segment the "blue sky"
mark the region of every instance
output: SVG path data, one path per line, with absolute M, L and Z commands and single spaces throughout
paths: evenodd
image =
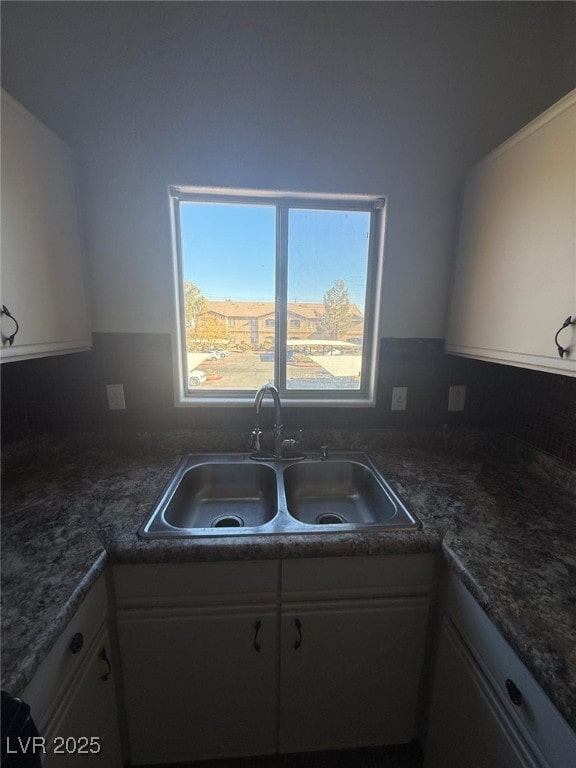
M 180 205 L 184 277 L 198 285 L 208 300 L 269 301 L 274 299 L 275 259 L 275 230 L 276 212 L 273 206 L 184 203 Z M 289 250 L 288 301 L 322 302 L 324 294 L 338 278 L 345 281 L 351 300 L 362 309 L 364 301 L 365 280 L 368 246 L 369 213 L 363 212 L 321 211 L 304 209 L 290 210 L 289 227 Z

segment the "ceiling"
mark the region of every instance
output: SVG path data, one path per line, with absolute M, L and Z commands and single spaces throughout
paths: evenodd
M 116 121 L 154 119 L 163 111 L 177 121 L 198 105 L 209 110 L 212 100 L 248 103 L 259 109 L 300 111 L 303 120 L 311 107 L 324 110 L 334 122 L 343 113 L 338 90 L 352 108 L 367 102 L 389 108 L 403 120 L 399 103 L 413 115 L 420 109 L 428 109 L 432 120 L 436 111 L 455 109 L 452 102 L 466 104 L 462 133 L 467 133 L 488 105 L 481 101 L 489 93 L 503 101 L 510 83 L 523 77 L 545 83 L 548 71 L 558 90 L 559 69 L 566 68 L 564 93 L 575 85 L 576 47 L 568 30 L 576 31 L 576 4 L 537 2 L 421 2 L 23 2 L 2 2 L 2 86 L 73 145 Z M 274 103 L 263 105 L 259 95 L 272 77 L 279 88 Z M 298 102 L 284 98 L 298 82 Z M 552 93 L 549 102 L 535 105 L 542 110 L 563 93 Z M 523 99 L 522 92 L 508 94 L 508 98 Z

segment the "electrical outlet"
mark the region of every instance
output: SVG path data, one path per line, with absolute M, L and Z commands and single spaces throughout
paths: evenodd
M 463 411 L 465 407 L 466 389 L 466 385 L 451 385 L 449 388 L 448 411 Z
M 407 387 L 393 387 L 392 390 L 391 411 L 402 411 L 406 410 L 407 406 Z
M 108 403 L 109 410 L 122 410 L 126 409 L 125 397 L 124 392 L 123 384 L 108 384 L 106 386 Z

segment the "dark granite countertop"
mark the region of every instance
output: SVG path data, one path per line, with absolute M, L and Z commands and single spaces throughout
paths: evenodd
M 107 563 L 140 563 L 397 553 L 440 552 L 466 585 L 572 727 L 576 726 L 576 471 L 519 443 L 486 434 L 463 432 L 448 434 L 386 432 L 308 434 L 309 446 L 330 445 L 331 450 L 362 450 L 368 453 L 423 524 L 419 531 L 401 532 L 239 537 L 143 541 L 135 533 L 184 453 L 246 451 L 244 440 L 220 432 L 113 435 L 103 434 L 45 439 L 14 444 L 5 449 L 2 518 L 2 688 L 16 694 L 24 687 Z

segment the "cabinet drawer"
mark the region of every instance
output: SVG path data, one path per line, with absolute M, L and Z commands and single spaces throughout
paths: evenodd
M 72 678 L 82 663 L 91 643 L 105 620 L 107 612 L 107 601 L 105 576 L 102 575 L 82 603 L 38 669 L 32 680 L 20 695 L 31 707 L 31 712 L 37 726 L 41 732 L 54 707 L 68 686 Z M 82 646 L 75 654 L 71 649 L 71 642 L 80 632 L 82 636 Z
M 536 752 L 540 751 L 546 764 L 553 768 L 566 768 L 566 755 L 576 755 L 576 735 L 559 713 L 538 684 L 471 595 L 456 577 L 451 573 L 447 593 L 447 611 L 499 697 L 505 709 Z M 513 704 L 506 688 L 506 680 L 512 680 L 521 693 L 522 701 L 520 705 Z
M 226 561 L 222 562 L 139 565 L 119 565 L 113 567 L 113 574 L 117 605 L 121 608 L 130 608 L 158 606 L 268 602 L 276 600 L 278 588 L 278 561 Z
M 282 561 L 282 590 L 283 600 L 319 599 L 415 595 L 425 595 L 430 592 L 435 570 L 435 556 L 428 554 L 414 555 L 354 556 L 334 558 L 312 558 Z

